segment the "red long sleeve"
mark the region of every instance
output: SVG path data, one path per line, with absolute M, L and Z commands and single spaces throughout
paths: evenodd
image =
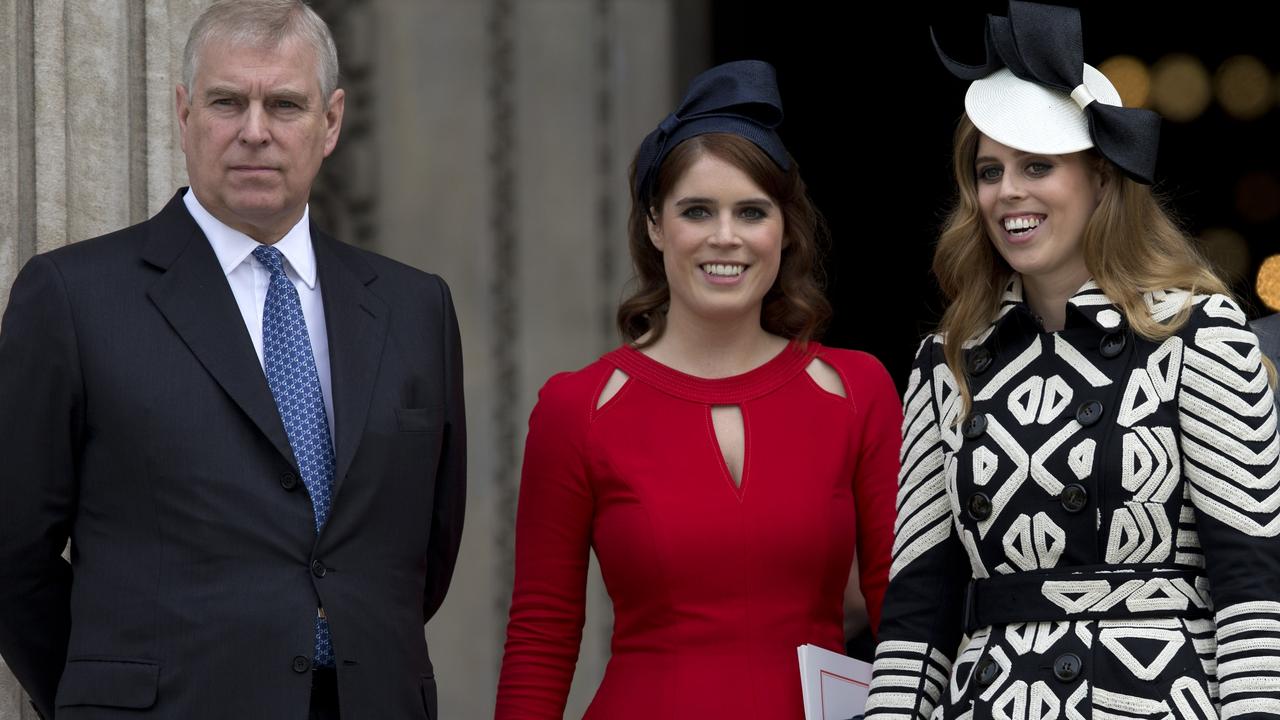
M 581 373 L 555 375 L 543 388 L 529 422 L 516 523 L 516 572 L 505 653 L 499 688 L 496 718 L 561 718 L 578 656 L 584 618 L 584 600 L 593 505 L 584 466 L 586 420 L 591 409 L 589 390 L 583 391 Z
M 850 441 L 858 456 L 853 483 L 857 516 L 857 539 L 860 585 L 866 604 L 872 632 L 878 632 L 882 604 L 888 581 L 895 518 L 896 486 L 901 443 L 902 405 L 890 376 L 875 358 L 864 353 L 826 350 L 821 357 L 831 360 L 842 372 L 854 407 L 856 419 Z

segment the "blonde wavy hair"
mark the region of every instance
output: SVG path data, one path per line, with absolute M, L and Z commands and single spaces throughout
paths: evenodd
M 1115 303 L 1136 335 L 1148 340 L 1161 340 L 1178 332 L 1186 322 L 1193 308 L 1189 302 L 1171 319 L 1160 323 L 1152 318 L 1143 296 L 1147 292 L 1178 288 L 1195 294 L 1210 293 L 1230 294 L 1226 283 L 1216 276 L 1149 186 L 1133 181 L 1099 155 L 1092 153 L 1094 171 L 1105 175 L 1101 200 L 1086 226 L 1082 242 L 1086 265 L 1099 288 Z M 953 168 L 958 194 L 939 237 L 931 269 L 948 301 L 939 329 L 944 337 L 944 357 L 962 396 L 961 418 L 967 417 L 972 400 L 964 363 L 964 341 L 982 333 L 996 315 L 1004 290 L 1015 273 L 994 248 L 983 221 L 977 195 L 975 162 L 980 133 L 967 116 L 961 115 L 954 137 Z M 1276 368 L 1264 357 L 1271 384 L 1275 387 Z

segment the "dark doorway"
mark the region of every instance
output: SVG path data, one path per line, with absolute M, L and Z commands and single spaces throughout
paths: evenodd
M 951 196 L 950 135 L 962 108 L 965 83 L 950 76 L 938 63 L 928 33 L 933 24 L 949 53 L 972 62 L 980 61 L 983 12 L 1004 12 L 1004 2 L 938 3 L 779 3 L 760 0 L 717 0 L 711 4 L 711 62 L 753 57 L 767 60 L 777 67 L 786 111 L 782 133 L 831 229 L 832 242 L 827 263 L 828 287 L 837 314 L 824 340 L 829 344 L 867 350 L 881 359 L 902 386 L 918 340 L 934 326 L 942 306 L 929 274 L 932 243 Z M 1254 293 L 1254 278 L 1261 261 L 1280 250 L 1280 110 L 1275 106 L 1253 121 L 1232 118 L 1215 99 L 1194 121 L 1164 123 L 1157 184 L 1192 235 L 1222 227 L 1237 234 L 1235 251 L 1247 253 L 1234 287 L 1252 316 L 1268 312 Z M 1086 60 L 1095 65 L 1118 53 L 1133 55 L 1149 66 L 1171 52 L 1187 53 L 1200 61 L 1211 77 L 1230 56 L 1247 53 L 1263 61 L 1274 80 L 1280 68 L 1280 46 L 1263 7 L 1237 2 L 1189 3 L 1132 1 L 1082 3 Z

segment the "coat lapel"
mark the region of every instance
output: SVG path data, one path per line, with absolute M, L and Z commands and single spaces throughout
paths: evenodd
M 171 326 L 210 374 L 295 469 L 297 465 L 263 372 L 237 304 L 211 246 L 182 202 L 183 189 L 148 225 L 148 236 L 142 259 L 164 271 L 148 290 L 149 297 Z
M 369 413 L 374 386 L 383 350 L 387 330 L 389 311 L 385 303 L 367 288 L 377 274 L 358 254 L 317 229 L 312 225 L 312 236 L 325 315 L 330 352 L 331 378 L 335 416 L 336 466 L 334 494 L 336 498 L 356 453 Z

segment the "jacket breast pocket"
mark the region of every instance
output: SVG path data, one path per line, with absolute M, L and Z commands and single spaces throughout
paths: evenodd
M 410 433 L 426 433 L 441 432 L 444 421 L 444 408 L 440 406 L 423 408 L 396 408 L 398 431 Z
M 156 701 L 160 667 L 158 663 L 147 661 L 80 659 L 73 659 L 68 662 L 57 691 L 55 704 L 59 707 L 82 706 L 99 706 L 132 709 L 144 709 L 152 707 Z

